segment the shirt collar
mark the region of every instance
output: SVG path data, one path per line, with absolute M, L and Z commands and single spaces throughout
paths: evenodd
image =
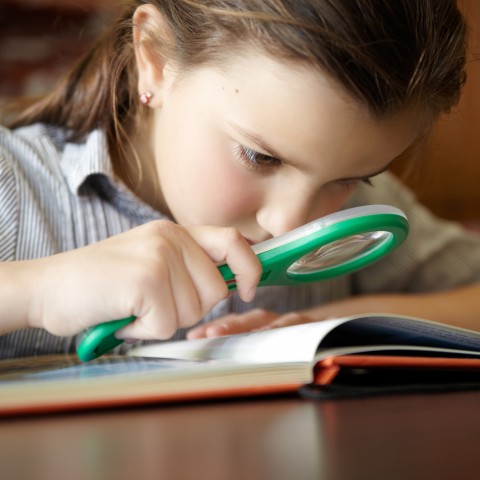
M 61 158 L 61 167 L 70 190 L 76 195 L 78 195 L 82 186 L 91 175 L 104 175 L 112 181 L 114 177 L 114 172 L 109 153 L 105 134 L 100 130 L 93 130 L 86 138 L 85 142 L 81 143 L 66 143 Z
M 101 197 L 109 202 L 129 217 L 134 218 L 143 223 L 155 219 L 168 217 L 155 210 L 137 197 L 120 179 L 116 179 L 109 153 L 106 136 L 102 130 L 94 130 L 88 135 L 83 143 L 65 143 L 61 158 L 61 167 L 70 191 L 78 197 L 93 190 Z

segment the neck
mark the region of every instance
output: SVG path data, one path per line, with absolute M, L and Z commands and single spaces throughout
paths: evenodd
M 150 139 L 151 119 L 145 119 L 142 123 L 142 128 L 132 128 L 133 132 L 130 136 L 131 141 L 122 150 L 118 148 L 112 148 L 111 155 L 115 173 L 132 192 L 144 202 L 160 212 L 169 215 L 169 212 L 162 195 L 159 183 L 153 147 Z

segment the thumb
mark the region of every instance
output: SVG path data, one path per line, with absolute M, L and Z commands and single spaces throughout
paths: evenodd
M 249 302 L 254 298 L 257 286 L 262 273 L 262 267 L 257 257 L 245 239 L 238 230 L 228 227 L 190 227 L 186 229 L 194 239 L 214 262 L 227 264 L 235 276 L 238 292 L 242 300 Z

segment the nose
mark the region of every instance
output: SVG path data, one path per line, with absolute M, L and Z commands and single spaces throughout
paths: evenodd
M 312 203 L 315 201 L 305 192 L 298 191 L 296 192 L 284 192 L 268 199 L 257 212 L 257 221 L 263 230 L 275 237 L 301 226 L 314 218 L 310 218 L 312 210 L 318 211 L 318 205 L 315 207 Z
M 353 190 L 341 189 L 318 182 L 317 184 L 310 181 L 295 182 L 290 180 L 272 186 L 268 191 L 268 195 L 262 199 L 262 203 L 258 207 L 256 214 L 256 220 L 261 229 L 274 237 L 281 235 L 312 221 L 332 213 L 338 211 L 353 192 Z

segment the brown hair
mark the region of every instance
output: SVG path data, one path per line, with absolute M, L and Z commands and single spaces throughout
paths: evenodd
M 105 129 L 110 145 L 121 145 L 128 141 L 129 132 L 139 113 L 137 94 L 137 78 L 133 47 L 132 18 L 137 6 L 150 3 L 158 9 L 169 28 L 172 40 L 168 43 L 151 32 L 151 41 L 157 43 L 156 50 L 187 70 L 206 63 L 222 62 L 228 54 L 247 45 L 255 45 L 277 58 L 309 63 L 327 73 L 354 99 L 365 106 L 377 117 L 389 115 L 413 104 L 421 106 L 431 119 L 448 110 L 458 101 L 465 78 L 466 26 L 454 0 L 141 0 L 126 1 L 124 11 L 106 34 L 49 95 L 30 104 L 10 123 L 11 127 L 39 122 L 63 126 L 70 130 L 72 140 L 78 140 L 95 128 Z

